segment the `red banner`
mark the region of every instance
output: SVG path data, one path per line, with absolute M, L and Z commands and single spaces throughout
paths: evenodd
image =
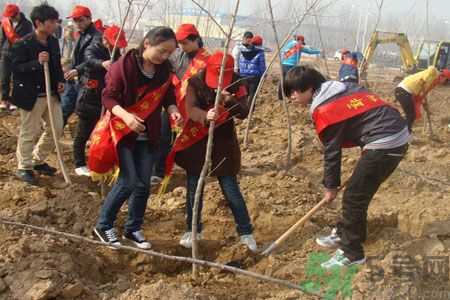
M 97 124 L 90 138 L 90 146 L 88 160 L 88 166 L 91 172 L 93 180 L 106 176 L 112 175 L 118 168 L 117 144 L 127 135 L 132 131 L 124 122 L 123 120 L 113 115 L 108 110 Z M 126 110 L 144 120 L 158 108 L 171 82 L 171 77 L 164 85 L 139 97 L 140 100 Z M 145 92 L 146 86 L 138 94 Z
M 1 20 L 2 28 L 10 44 L 14 44 L 16 42 L 20 39 L 20 37 L 15 31 L 11 22 L 9 18 L 5 17 Z
M 209 54 L 204 48 L 200 48 L 191 62 L 186 72 L 181 80 L 175 76 L 173 78 L 173 83 L 175 87 L 175 91 L 177 106 L 184 120 L 188 120 L 188 119 L 185 107 L 185 98 L 188 84 L 188 80 L 193 76 L 197 74 L 198 72 L 206 67 L 206 61 L 209 55 Z
M 341 97 L 335 100 L 320 106 L 315 109 L 312 116 L 315 126 L 316 132 L 320 138 L 321 137 L 321 133 L 328 127 L 366 112 L 377 107 L 389 105 L 377 96 L 366 92 L 361 92 Z M 344 141 L 343 147 L 350 147 L 355 146 L 350 143 Z
M 166 165 L 165 176 L 170 177 L 173 171 L 175 160 L 176 153 L 186 149 L 197 143 L 208 135 L 209 127 L 205 126 L 199 122 L 195 122 L 189 119 L 188 119 L 182 131 L 175 141 L 173 145 L 172 149 L 168 156 L 166 160 Z M 219 111 L 221 111 L 218 118 L 215 122 L 215 126 L 217 127 L 221 125 L 228 120 L 230 113 L 220 106 Z

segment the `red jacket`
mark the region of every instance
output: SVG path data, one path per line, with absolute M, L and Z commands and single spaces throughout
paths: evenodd
M 106 85 L 102 93 L 102 103 L 106 109 L 111 110 L 115 105 L 119 105 L 125 109 L 130 106 L 136 103 L 139 77 L 141 72 L 138 65 L 136 49 L 132 49 L 123 56 L 115 63 L 112 64 L 105 77 Z M 160 139 L 161 123 L 161 108 L 163 105 L 166 109 L 171 105 L 176 105 L 176 101 L 173 84 L 170 84 L 165 96 L 161 102 L 162 105 L 157 108 L 145 121 L 150 144 L 158 144 Z M 155 77 L 150 81 L 149 85 L 152 88 L 157 88 L 166 82 L 171 74 L 171 64 L 167 61 L 160 65 L 156 65 Z M 138 134 L 132 134 L 125 139 L 126 143 L 133 144 Z

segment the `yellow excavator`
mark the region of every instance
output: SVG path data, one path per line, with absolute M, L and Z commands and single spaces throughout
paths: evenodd
M 450 68 L 449 54 L 450 52 L 450 42 L 444 41 L 423 41 L 419 46 L 415 57 L 412 49 L 406 34 L 402 33 L 375 31 L 372 34 L 368 45 L 364 52 L 364 58 L 361 62 L 360 67 L 360 76 L 363 80 L 367 78 L 367 71 L 376 49 L 379 44 L 397 44 L 400 49 L 400 55 L 402 63 L 402 71 L 406 74 L 411 74 L 423 70 L 432 65 L 441 70 L 445 68 Z

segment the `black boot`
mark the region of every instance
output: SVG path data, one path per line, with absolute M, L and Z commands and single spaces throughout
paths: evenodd
M 33 185 L 37 185 L 37 181 L 32 170 L 28 170 L 18 169 L 16 173 L 16 176 L 21 180 L 29 184 Z
M 43 164 L 36 165 L 32 168 L 40 174 L 48 176 L 54 176 L 57 170 L 56 168 L 49 166 L 47 163 L 43 163 Z

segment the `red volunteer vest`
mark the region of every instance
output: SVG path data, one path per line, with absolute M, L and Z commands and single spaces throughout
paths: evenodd
M 389 105 L 377 96 L 366 92 L 359 92 L 350 95 L 344 96 L 316 108 L 313 112 L 312 116 L 317 134 L 322 141 L 322 134 L 325 129 L 330 126 L 357 116 L 377 107 Z M 347 148 L 357 146 L 349 141 L 344 141 L 342 147 Z

